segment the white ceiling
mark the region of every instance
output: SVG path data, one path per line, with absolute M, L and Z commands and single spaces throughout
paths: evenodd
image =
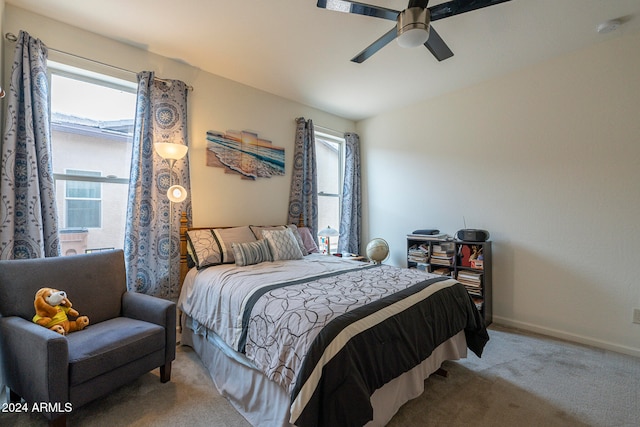
M 433 26 L 456 55 L 440 63 L 424 48 L 402 49 L 394 41 L 362 64 L 351 63 L 350 59 L 395 25 L 392 21 L 316 8 L 316 0 L 82 0 L 6 0 L 6 3 L 172 58 L 178 59 L 203 70 L 349 119 L 358 120 L 483 81 L 615 37 L 640 30 L 640 0 L 515 0 L 434 22 Z M 624 24 L 615 31 L 605 34 L 596 32 L 596 24 L 619 17 Z M 406 8 L 407 0 L 372 0 L 368 3 L 398 10 Z M 431 0 L 430 6 L 445 2 L 441 0 Z

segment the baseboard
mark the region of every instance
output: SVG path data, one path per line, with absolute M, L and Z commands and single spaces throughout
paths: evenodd
M 493 314 L 493 322 L 498 325 L 516 328 L 569 341 L 587 345 L 598 348 L 628 355 L 640 358 L 640 348 L 634 348 L 592 338 L 570 333 L 525 322 L 517 321 L 499 316 Z

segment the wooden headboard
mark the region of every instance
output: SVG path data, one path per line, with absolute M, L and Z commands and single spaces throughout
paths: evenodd
M 179 283 L 181 288 L 189 268 L 188 269 L 187 256 L 187 232 L 189 229 L 188 225 L 188 221 L 186 212 L 182 212 L 180 222 L 180 266 L 179 270 L 180 272 L 180 278 Z

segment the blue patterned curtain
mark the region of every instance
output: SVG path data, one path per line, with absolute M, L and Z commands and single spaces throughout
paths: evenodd
M 340 235 L 338 243 L 338 252 L 343 252 L 360 253 L 361 217 L 361 186 L 360 149 L 359 136 L 353 132 L 344 134 L 346 146 L 344 178 L 342 200 L 342 208 L 340 224 Z
M 48 81 L 47 76 L 47 47 L 38 39 L 32 38 L 28 33 L 20 31 L 16 46 L 7 98 L 8 105 L 0 159 L 0 258 L 7 259 L 50 257 L 60 255 L 60 248 L 52 168 Z
M 288 214 L 288 223 L 297 224 L 302 220 L 303 224 L 310 229 L 313 236 L 317 236 L 318 230 L 318 215 L 317 182 L 314 128 L 312 121 L 301 118 L 296 118 L 296 128 L 294 157 Z
M 138 76 L 138 88 L 131 171 L 124 246 L 127 269 L 128 289 L 176 301 L 179 295 L 179 259 L 180 237 L 179 232 L 181 211 L 186 211 L 189 219 L 191 216 L 191 204 L 188 155 L 177 161 L 172 169 L 154 150 L 154 142 L 170 142 L 188 145 L 187 124 L 187 85 L 179 80 L 155 80 L 153 72 L 141 72 Z M 187 199 L 180 203 L 170 203 L 166 193 L 171 184 L 183 186 L 188 192 Z

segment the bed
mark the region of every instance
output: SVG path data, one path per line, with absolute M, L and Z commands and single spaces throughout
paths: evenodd
M 489 338 L 480 315 L 463 286 L 455 280 L 417 270 L 355 261 L 314 253 L 305 228 L 296 226 L 207 228 L 187 229 L 184 218 L 181 230 L 181 269 L 182 285 L 178 305 L 182 315 L 182 344 L 192 347 L 200 357 L 221 394 L 254 426 L 285 426 L 386 425 L 403 403 L 422 394 L 425 379 L 440 368 L 441 362 L 466 357 L 468 348 L 480 357 Z

